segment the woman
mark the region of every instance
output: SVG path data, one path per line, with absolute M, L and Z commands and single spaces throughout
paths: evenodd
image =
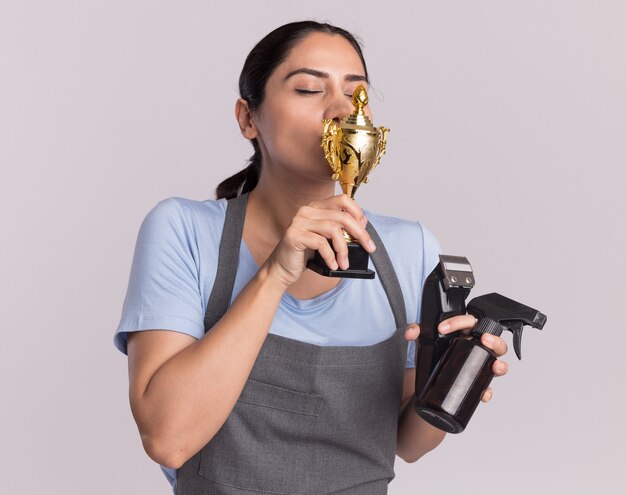
M 178 494 L 230 493 L 386 493 L 396 453 L 411 463 L 438 445 L 445 434 L 419 419 L 411 405 L 415 376 L 413 358 L 422 283 L 436 264 L 439 247 L 433 236 L 418 223 L 364 213 L 355 201 L 334 193 L 334 183 L 320 147 L 322 118 L 340 119 L 353 110 L 350 98 L 356 86 L 369 80 L 359 43 L 346 30 L 309 21 L 284 25 L 266 36 L 249 54 L 240 77 L 240 97 L 234 110 L 242 134 L 255 146 L 250 167 L 218 186 L 217 198 L 236 199 L 199 202 L 179 199 L 164 200 L 147 216 L 140 231 L 125 305 L 115 344 L 129 356 L 131 406 L 147 455 L 162 465 Z M 361 242 L 376 265 L 376 280 L 328 279 L 306 269 L 307 259 L 318 249 L 329 267 L 349 268 L 342 227 Z M 439 328 L 442 333 L 472 328 L 476 319 L 467 315 L 449 319 Z M 500 356 L 507 351 L 502 339 L 483 334 L 484 343 Z M 497 376 L 506 373 L 507 364 L 498 360 L 493 367 Z

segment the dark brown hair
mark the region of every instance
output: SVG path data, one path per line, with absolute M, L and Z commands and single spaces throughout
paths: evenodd
M 239 87 L 240 97 L 247 101 L 250 112 L 258 109 L 264 99 L 267 80 L 275 69 L 288 55 L 291 49 L 300 41 L 310 33 L 317 32 L 340 35 L 352 44 L 362 63 L 366 79 L 368 79 L 367 69 L 360 44 L 352 34 L 341 28 L 325 23 L 320 23 L 313 21 L 301 21 L 283 25 L 271 32 L 258 42 L 248 55 L 246 59 L 239 78 Z M 258 182 L 260 174 L 262 158 L 260 148 L 256 139 L 251 139 L 255 154 L 249 159 L 249 165 L 244 169 L 220 183 L 216 189 L 216 197 L 229 199 L 252 190 Z

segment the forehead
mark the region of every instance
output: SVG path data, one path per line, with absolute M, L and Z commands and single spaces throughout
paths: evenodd
M 364 69 L 360 57 L 350 42 L 341 35 L 322 33 L 311 33 L 294 46 L 285 59 L 277 68 L 276 72 L 280 74 L 286 74 L 293 70 L 303 67 L 311 68 L 320 70 L 341 76 L 348 74 L 357 74 L 364 75 Z

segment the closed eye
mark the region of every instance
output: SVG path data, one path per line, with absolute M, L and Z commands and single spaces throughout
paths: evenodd
M 307 94 L 307 95 L 311 94 L 315 94 L 322 93 L 322 91 L 320 90 L 311 90 L 296 88 L 295 91 L 300 94 Z

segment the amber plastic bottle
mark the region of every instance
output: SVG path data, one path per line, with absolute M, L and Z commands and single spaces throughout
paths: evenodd
M 478 322 L 471 338 L 456 338 L 436 366 L 416 404 L 416 410 L 421 417 L 434 426 L 449 433 L 459 433 L 464 430 L 480 402 L 482 394 L 488 387 L 494 376 L 492 369 L 493 364 L 497 358 L 493 352 L 480 343 L 480 337 L 484 332 L 500 336 L 504 328 L 500 324 L 488 318 L 481 318 Z

